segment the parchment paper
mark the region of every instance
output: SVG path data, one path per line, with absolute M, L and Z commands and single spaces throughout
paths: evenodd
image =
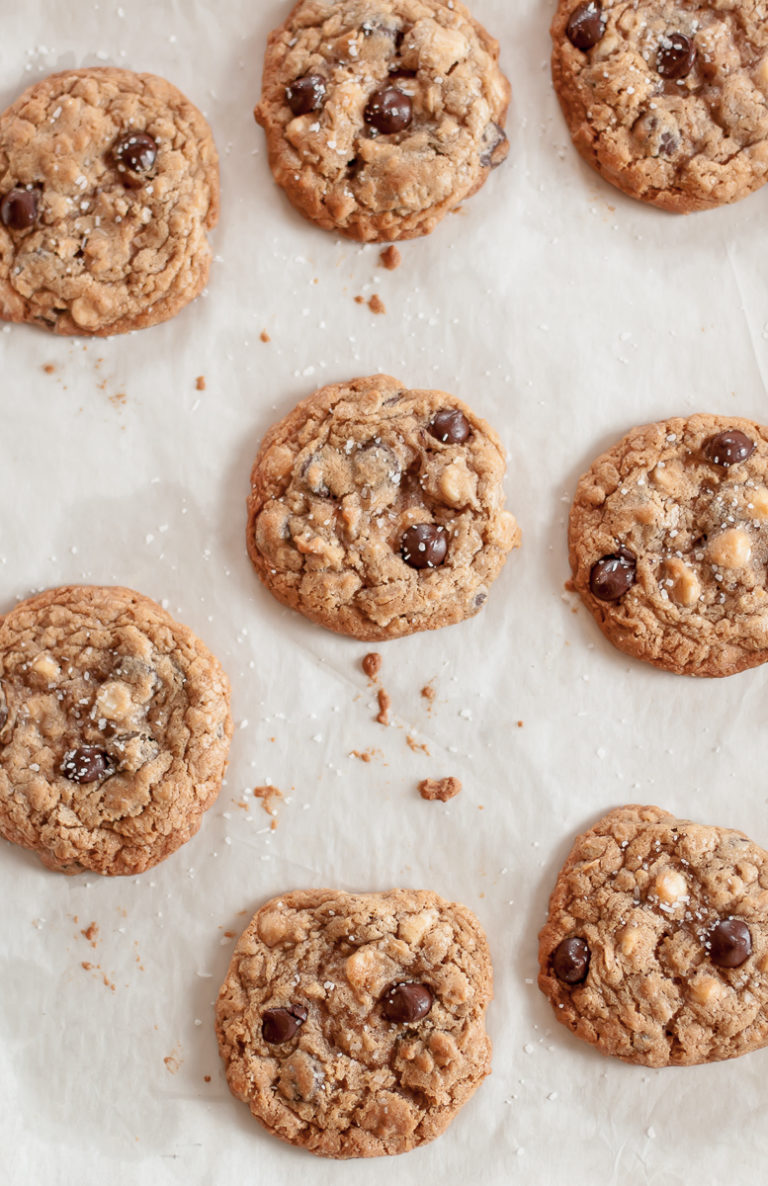
M 237 726 L 226 785 L 195 841 L 137 880 L 49 874 L 29 853 L 1 844 L 0 1177 L 7 1186 L 286 1183 L 422 1186 L 426 1183 L 664 1184 L 722 1181 L 763 1182 L 767 1155 L 768 1051 L 711 1067 L 651 1072 L 603 1058 L 559 1027 L 536 987 L 536 939 L 554 877 L 577 831 L 620 802 L 652 802 L 703 821 L 739 827 L 768 846 L 764 765 L 767 668 L 712 682 L 660 674 L 615 652 L 566 593 L 565 520 L 576 479 L 596 455 L 632 425 L 697 410 L 767 418 L 768 314 L 765 287 L 768 192 L 713 213 L 675 218 L 624 199 L 577 160 L 548 80 L 550 2 L 474 0 L 475 13 L 502 42 L 502 62 L 513 83 L 509 159 L 477 196 L 426 239 L 403 245 L 399 270 L 381 269 L 376 247 L 358 247 L 304 223 L 273 185 L 251 108 L 258 97 L 264 39 L 289 11 L 289 0 L 106 3 L 1 0 L 0 99 L 8 103 L 32 80 L 67 66 L 114 63 L 167 76 L 205 110 L 222 155 L 223 207 L 208 295 L 166 325 L 108 341 L 59 340 L 23 326 L 1 332 L 0 600 L 4 609 L 35 589 L 64 582 L 125 583 L 163 601 L 219 654 L 232 679 Z M 496 999 L 489 1013 L 495 1070 L 441 1140 L 395 1161 L 325 1163 L 271 1139 L 228 1092 L 217 1056 L 211 1009 L 238 933 L 261 901 L 288 888 L 319 885 L 365 890 L 407 886 L 431 888 L 474 909 L 488 932 L 496 969 Z M 320 383 L 378 371 L 459 394 L 498 428 L 509 451 L 508 500 L 525 533 L 482 613 L 468 624 L 379 646 L 394 716 L 388 729 L 374 722 L 374 696 L 359 665 L 368 648 L 311 626 L 273 601 L 255 579 L 244 550 L 244 505 L 251 462 L 265 429 Z M 462 796 L 445 806 L 418 798 L 418 779 L 452 774 L 464 782 Z M 284 792 L 275 829 L 251 790 L 269 780 Z M 377 293 L 388 311 L 378 316 L 352 298 Z M 430 681 L 436 693 L 432 708 L 419 692 Z

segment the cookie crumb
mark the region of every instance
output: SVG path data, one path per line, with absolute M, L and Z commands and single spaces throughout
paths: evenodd
M 349 756 L 362 761 L 365 763 L 370 763 L 373 759 L 374 753 L 377 751 L 370 749 L 365 751 L 360 751 L 354 750 L 350 751 Z
M 362 661 L 362 668 L 367 677 L 372 680 L 375 680 L 381 668 L 382 662 L 382 656 L 378 653 L 372 652 L 365 655 Z
M 183 1061 L 181 1057 L 177 1046 L 171 1054 L 164 1057 L 163 1061 L 169 1073 L 176 1074 L 180 1069 Z
M 203 1077 L 203 1081 L 207 1083 L 211 1083 L 211 1076 L 209 1075 L 204 1075 Z
M 400 264 L 402 260 L 401 253 L 395 245 L 391 244 L 380 252 L 380 261 L 381 265 L 388 270 L 395 270 Z
M 451 776 L 440 780 L 430 779 L 421 780 L 418 785 L 419 792 L 422 798 L 429 801 L 437 800 L 444 802 L 453 798 L 461 792 L 462 786 L 460 780 Z
M 386 307 L 378 294 L 373 294 L 368 301 L 368 308 L 375 314 L 386 314 Z
M 406 735 L 406 741 L 410 749 L 414 752 L 421 752 L 429 756 L 431 756 L 430 752 L 426 744 L 419 742 L 413 737 L 410 735 Z
M 277 788 L 271 785 L 256 786 L 253 791 L 253 796 L 261 800 L 261 805 L 264 811 L 272 817 L 276 814 L 274 804 L 275 800 L 283 799 L 283 793 Z
M 88 940 L 95 949 L 97 943 L 97 939 L 99 932 L 99 928 L 96 922 L 92 921 L 87 928 L 81 930 L 82 936 Z
M 389 713 L 391 706 L 391 699 L 388 693 L 383 688 L 378 691 L 377 697 L 379 708 L 379 712 L 376 717 L 376 721 L 381 724 L 387 726 L 390 724 Z
M 55 364 L 49 363 L 43 365 L 42 370 L 47 374 L 51 374 L 55 373 L 56 369 Z
M 524 723 L 521 719 L 517 721 L 517 726 L 518 728 L 522 728 L 524 727 Z
M 361 295 L 356 295 L 354 298 L 355 303 L 361 304 L 359 305 L 365 304 L 365 298 Z
M 116 407 L 125 405 L 128 396 L 124 393 L 120 392 L 121 393 L 116 393 L 108 397 L 110 402 Z M 106 385 L 107 384 L 102 384 L 102 390 Z
M 434 701 L 436 695 L 434 687 L 430 684 L 426 684 L 421 690 L 421 697 L 430 702 Z
M 262 330 L 260 334 L 260 340 L 264 343 L 269 343 L 272 339 L 266 330 Z
M 201 375 L 196 378 L 195 383 L 195 387 L 197 391 L 206 391 L 206 381 L 205 376 Z

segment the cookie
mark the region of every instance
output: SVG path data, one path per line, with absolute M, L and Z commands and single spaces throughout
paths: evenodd
M 764 6 L 754 0 L 653 0 L 561 0 L 551 28 L 553 43 L 552 71 L 554 83 L 574 144 L 584 159 L 608 181 L 629 195 L 672 212 L 687 213 L 742 199 L 768 180 L 768 27 Z
M 256 120 L 264 127 L 272 173 L 295 207 L 313 222 L 358 240 L 377 242 L 404 239 L 430 233 L 442 217 L 482 187 L 490 171 L 505 160 L 509 148 L 504 126 L 510 86 L 498 66 L 498 45 L 457 0 L 299 0 L 284 24 L 270 35 L 266 53 L 261 100 L 255 110 Z
M 174 86 L 159 77 L 113 68 L 89 68 L 58 73 L 34 84 L 0 117 L 0 317 L 8 321 L 33 323 L 56 333 L 103 336 L 150 326 L 170 318 L 201 292 L 207 281 L 211 255 L 205 232 L 217 223 L 219 203 L 218 158 L 210 129 L 200 113 Z
M 455 397 L 433 390 L 406 390 L 395 378 L 379 375 L 321 388 L 267 433 L 252 469 L 246 543 L 260 579 L 280 601 L 327 628 L 364 640 L 382 640 L 458 622 L 479 611 L 510 550 L 520 545 L 520 533 L 514 518 L 503 510 L 504 453 L 495 432 Z
M 262 906 L 238 942 L 216 1006 L 216 1030 L 230 1088 L 272 1134 L 323 1157 L 344 1158 L 399 1154 L 429 1141 L 442 1133 L 490 1070 L 490 1046 L 483 1019 L 492 995 L 492 969 L 486 938 L 471 911 L 428 892 L 404 890 L 357 895 L 328 889 L 291 892 Z
M 768 560 L 768 428 L 742 418 L 696 415 L 635 428 L 593 464 L 579 482 L 570 516 L 569 539 L 573 585 L 609 640 L 626 653 L 677 673 L 702 676 L 727 676 L 768 660 L 768 603 L 766 567 Z
M 646 1066 L 691 1065 L 736 1057 L 768 1044 L 768 854 L 740 832 L 679 819 L 658 807 L 629 806 L 615 809 L 577 839 L 552 893 L 547 922 L 541 933 L 539 987 L 550 1000 L 558 1020 L 606 1054 Z
M 125 588 L 74 586 L 51 589 L 22 602 L 0 619 L 0 835 L 35 852 L 48 868 L 68 873 L 136 874 L 163 860 L 198 831 L 203 813 L 214 803 L 222 781 L 232 729 L 229 684 L 218 662 L 193 633 L 145 596 Z

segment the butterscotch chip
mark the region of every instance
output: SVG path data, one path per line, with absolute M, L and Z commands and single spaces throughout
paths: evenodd
M 576 840 L 552 893 L 547 922 L 541 933 L 539 986 L 552 1003 L 557 1019 L 606 1054 L 649 1066 L 688 1065 L 735 1057 L 768 1044 L 768 922 L 764 900 L 768 874 L 768 854 L 740 832 L 679 819 L 656 807 L 627 806 L 614 810 Z M 562 953 L 574 951 L 578 957 L 565 961 Z
M 490 1071 L 490 1042 L 485 1031 L 485 1010 L 492 997 L 492 969 L 485 936 L 470 910 L 425 891 L 395 890 L 387 893 L 351 894 L 330 890 L 295 891 L 266 903 L 256 914 L 238 943 L 216 1006 L 216 1031 L 230 1089 L 267 1129 L 284 1140 L 322 1156 L 336 1158 L 364 1157 L 403 1153 L 440 1135 Z
M 172 85 L 159 77 L 108 67 L 66 71 L 34 83 L 0 118 L 0 318 L 30 322 L 61 334 L 101 335 L 132 331 L 168 319 L 200 293 L 207 281 L 211 256 L 206 234 L 217 222 L 219 203 L 218 158 L 210 129 L 198 110 Z
M 87 870 L 104 874 L 136 874 L 158 863 L 193 836 L 220 789 L 232 730 L 228 681 L 216 659 L 193 634 L 147 597 L 124 588 L 73 586 L 49 590 L 17 605 L 0 620 L 0 833 L 8 840 L 34 850 L 48 868 L 70 873 Z

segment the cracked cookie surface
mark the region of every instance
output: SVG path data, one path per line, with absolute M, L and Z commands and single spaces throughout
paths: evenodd
M 744 418 L 706 415 L 672 419 L 636 428 L 596 461 L 579 482 L 570 516 L 569 543 L 573 585 L 611 643 L 629 654 L 676 673 L 704 676 L 726 676 L 767 661 L 768 649 L 768 429 Z
M 485 936 L 470 910 L 425 891 L 397 890 L 384 893 L 352 894 L 328 889 L 290 892 L 263 905 L 239 940 L 216 1006 L 216 1029 L 230 1087 L 267 1129 L 284 1140 L 324 1157 L 343 1158 L 399 1154 L 437 1137 L 490 1071 L 490 1044 L 483 1019 L 492 995 L 492 966 Z
M 275 179 L 302 214 L 323 227 L 366 242 L 409 238 L 431 232 L 439 220 L 482 186 L 491 170 L 505 159 L 509 146 L 503 130 L 510 86 L 498 67 L 498 45 L 458 0 L 449 4 L 442 0 L 300 0 L 282 27 L 271 34 L 266 54 L 261 102 L 255 107 L 256 120 L 265 128 L 270 164 Z
M 512 515 L 503 510 L 504 453 L 495 432 L 456 398 L 436 390 L 406 390 L 395 378 L 379 375 L 321 388 L 267 433 L 252 469 L 247 532 L 248 551 L 260 579 L 280 601 L 325 627 L 364 640 L 380 640 L 460 622 L 480 609 L 510 550 L 520 545 L 520 532 Z
M 768 1044 L 768 854 L 740 832 L 679 819 L 656 807 L 627 806 L 614 810 L 577 839 L 553 890 L 547 922 L 540 935 L 540 988 L 550 1000 L 558 1020 L 606 1054 L 646 1066 L 689 1065 L 732 1058 Z
M 60 334 L 105 335 L 151 326 L 173 316 L 205 287 L 212 257 L 205 233 L 217 223 L 219 203 L 218 159 L 210 128 L 195 107 L 171 84 L 155 76 L 108 67 L 65 71 L 33 84 L 0 118 L 0 316 L 5 320 L 32 323 Z
M 576 0 L 561 0 L 552 24 L 554 84 L 577 151 L 607 180 L 629 195 L 671 211 L 683 213 L 710 208 L 745 197 L 768 181 L 768 5 L 762 0 Z
M 0 833 L 10 841 L 34 850 L 48 868 L 70 873 L 134 874 L 158 863 L 194 835 L 220 788 L 232 731 L 228 682 L 218 662 L 192 632 L 144 595 L 119 587 L 70 586 L 48 590 L 21 603 L 0 619 Z

